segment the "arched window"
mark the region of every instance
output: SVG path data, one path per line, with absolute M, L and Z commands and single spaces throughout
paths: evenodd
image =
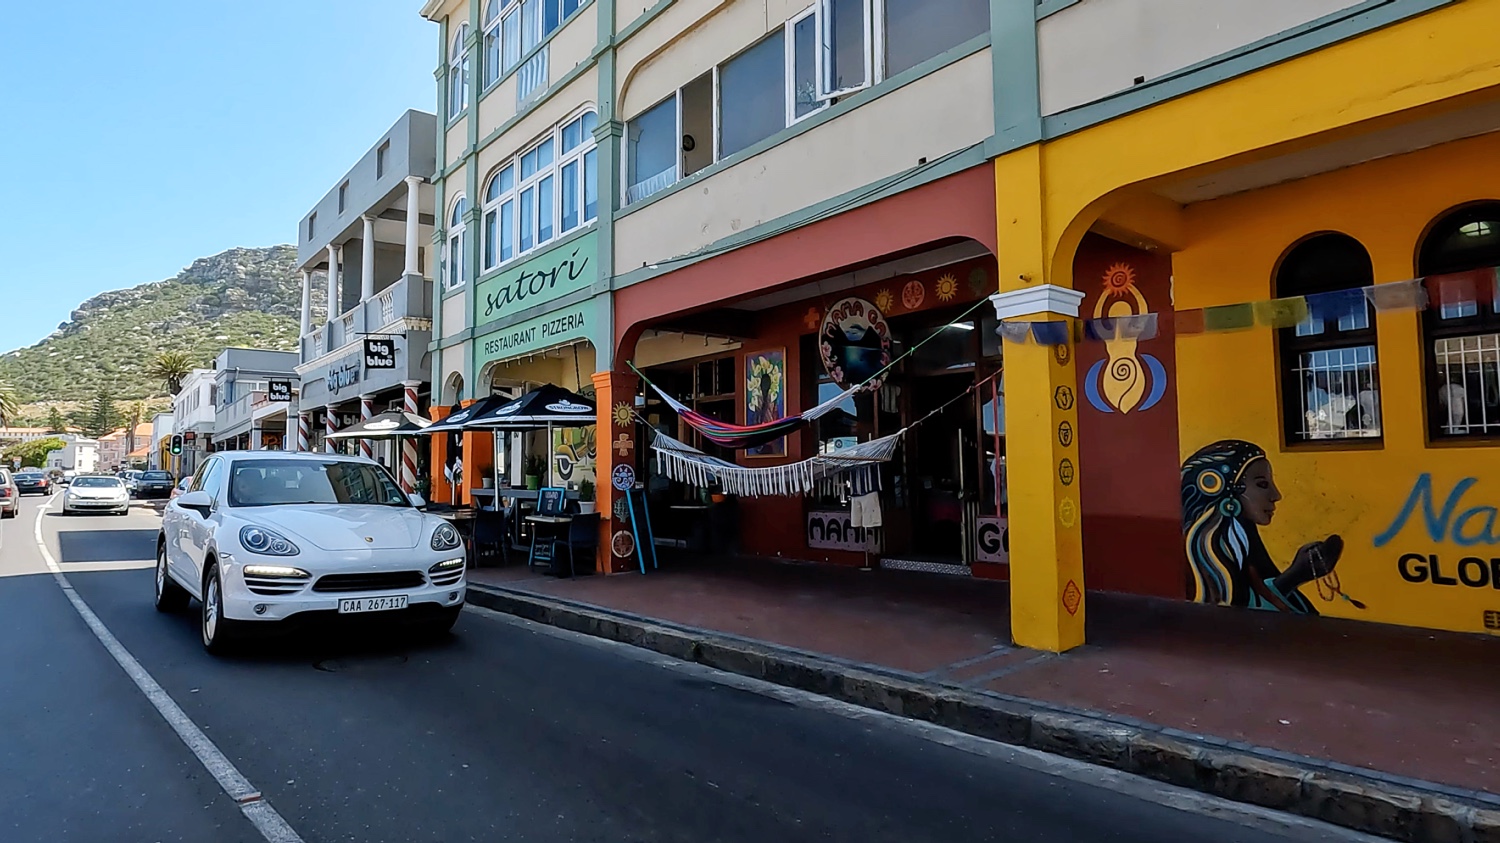
M 1308 316 L 1297 325 L 1279 330 L 1278 351 L 1282 377 L 1283 422 L 1287 444 L 1349 439 L 1378 440 L 1382 434 L 1374 315 L 1362 288 L 1374 283 L 1373 265 L 1365 248 L 1350 236 L 1332 232 L 1313 235 L 1291 248 L 1280 262 L 1275 280 L 1277 298 L 1307 297 Z
M 505 0 L 487 0 L 483 18 L 483 56 L 482 60 L 483 88 L 487 89 L 498 81 L 502 72 L 501 57 L 501 11 Z
M 518 257 L 598 218 L 597 151 L 593 135 L 598 116 L 592 109 L 554 128 L 533 146 L 495 170 L 486 183 L 483 202 L 482 270 L 487 271 Z
M 451 44 L 449 53 L 448 106 L 448 115 L 450 119 L 456 118 L 466 108 L 468 97 L 469 57 L 466 45 L 469 29 L 466 23 L 459 26 Z
M 451 289 L 458 287 L 466 281 L 468 276 L 467 268 L 466 227 L 465 219 L 468 209 L 468 203 L 461 194 L 454 202 L 448 221 L 446 266 L 443 281 L 446 288 Z
M 1472 204 L 1448 213 L 1433 224 L 1420 246 L 1417 271 L 1426 278 L 1433 300 L 1423 316 L 1425 362 L 1427 367 L 1427 404 L 1430 438 L 1492 437 L 1500 434 L 1500 329 L 1500 288 L 1495 267 L 1500 266 L 1500 201 Z

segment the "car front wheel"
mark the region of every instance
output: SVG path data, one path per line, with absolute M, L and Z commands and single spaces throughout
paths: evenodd
M 233 650 L 239 639 L 239 624 L 224 617 L 222 587 L 219 569 L 215 565 L 209 572 L 205 583 L 202 603 L 201 626 L 202 643 L 206 651 L 214 655 L 223 655 Z

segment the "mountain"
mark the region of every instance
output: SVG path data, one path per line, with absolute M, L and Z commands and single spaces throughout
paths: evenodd
M 135 400 L 165 394 L 161 384 L 144 374 L 151 360 L 161 351 L 188 352 L 195 367 L 207 366 L 224 347 L 237 346 L 292 350 L 298 346 L 301 284 L 294 246 L 280 245 L 264 248 L 237 248 L 196 260 L 174 278 L 103 293 L 84 302 L 50 336 L 35 345 L 0 355 L 0 379 L 13 384 L 22 402 L 87 400 L 107 385 L 117 400 Z M 326 311 L 326 293 L 321 283 L 313 286 L 315 320 Z

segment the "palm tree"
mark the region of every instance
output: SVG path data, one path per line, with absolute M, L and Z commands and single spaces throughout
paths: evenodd
M 183 382 L 192 369 L 191 361 L 187 353 L 174 351 L 160 352 L 148 366 L 146 372 L 149 376 L 159 379 L 173 397 L 179 394 L 182 388 Z
M 6 382 L 0 380 L 0 427 L 9 427 L 12 420 L 19 414 L 19 406 L 13 388 Z

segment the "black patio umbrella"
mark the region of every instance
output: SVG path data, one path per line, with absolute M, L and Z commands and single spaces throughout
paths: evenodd
M 474 422 L 480 415 L 497 408 L 506 403 L 508 399 L 501 396 L 488 396 L 463 409 L 456 404 L 450 414 L 444 418 L 423 429 L 422 434 L 458 433 L 476 426 Z
M 423 434 L 433 423 L 428 420 L 415 415 L 399 411 L 388 411 L 329 435 L 325 438 L 340 439 L 390 439 Z
M 546 429 L 549 451 L 551 447 L 553 429 L 559 427 L 582 427 L 596 424 L 595 403 L 591 400 L 559 386 L 548 384 L 474 417 L 472 426 L 498 430 L 523 431 Z M 548 455 L 548 481 L 550 486 L 555 459 Z

